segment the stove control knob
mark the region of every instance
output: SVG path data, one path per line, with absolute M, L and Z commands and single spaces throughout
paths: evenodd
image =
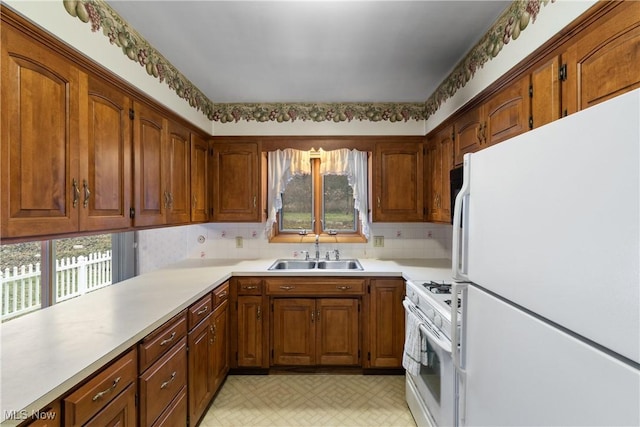
M 433 320 L 435 316 L 435 312 L 432 308 L 428 308 L 425 313 L 429 319 Z
M 442 327 L 443 322 L 442 319 L 440 315 L 436 315 L 433 319 L 434 324 L 438 327 Z

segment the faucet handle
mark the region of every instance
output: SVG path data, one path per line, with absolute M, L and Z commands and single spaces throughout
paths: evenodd
M 330 260 L 330 252 L 328 251 L 326 251 L 325 258 L 326 260 Z
M 310 256 L 309 258 L 309 251 L 303 250 L 300 252 L 305 255 L 305 260 L 309 260 Z
M 340 254 L 338 249 L 336 249 L 334 250 L 335 258 L 336 261 L 340 259 Z

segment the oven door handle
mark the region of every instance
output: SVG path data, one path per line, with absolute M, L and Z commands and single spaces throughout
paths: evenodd
M 412 312 L 418 316 L 422 322 L 419 326 L 420 331 L 432 342 L 436 344 L 440 349 L 450 355 L 452 354 L 452 348 L 451 344 L 448 340 L 444 340 L 440 337 L 436 336 L 430 329 L 430 327 L 436 329 L 432 322 L 419 312 L 419 309 L 411 302 L 404 298 L 403 303 L 406 311 Z

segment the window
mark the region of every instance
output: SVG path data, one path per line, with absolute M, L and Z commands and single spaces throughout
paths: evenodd
M 329 236 L 333 241 L 344 242 L 365 242 L 369 233 L 367 200 L 368 190 L 368 157 L 366 152 L 344 149 L 329 151 L 318 150 L 309 152 L 289 149 L 268 153 L 268 208 L 267 230 L 272 242 L 300 241 L 300 236 L 312 235 Z
M 126 249 L 127 245 L 121 244 L 129 238 L 128 233 L 119 233 L 21 243 L 0 246 L 0 277 L 2 305 L 1 316 L 3 322 L 68 299 L 74 298 L 135 275 L 130 267 L 120 265 L 121 252 Z

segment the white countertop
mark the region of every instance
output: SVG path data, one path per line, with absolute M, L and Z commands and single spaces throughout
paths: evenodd
M 365 271 L 325 270 L 291 270 L 267 271 L 275 259 L 233 260 L 189 259 L 167 268 L 132 278 L 85 295 L 1 324 L 0 415 L 3 426 L 18 425 L 19 421 L 7 419 L 11 411 L 25 411 L 29 414 L 46 406 L 143 338 L 172 317 L 233 276 L 341 276 L 345 277 L 388 276 L 402 277 L 406 279 L 451 280 L 451 262 L 447 260 L 410 259 L 400 260 L 359 259 Z

